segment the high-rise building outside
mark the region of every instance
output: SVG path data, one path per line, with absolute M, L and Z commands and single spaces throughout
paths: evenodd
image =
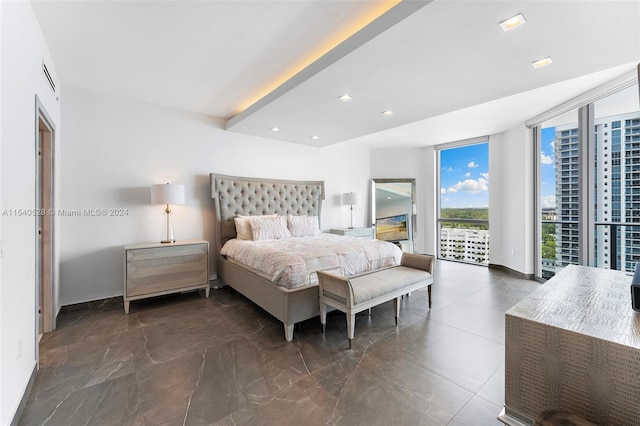
M 441 228 L 440 249 L 440 257 L 444 259 L 448 259 L 461 261 L 469 263 L 474 263 L 488 265 L 489 261 L 489 230 L 460 228 L 452 228 L 444 226 Z
M 578 238 L 579 202 L 578 196 L 579 192 L 578 143 L 578 130 L 577 125 L 556 126 L 556 136 L 554 142 L 556 167 L 556 212 L 557 220 L 564 223 L 556 225 L 556 258 L 557 266 L 563 267 L 569 264 L 578 264 Z
M 595 246 L 593 263 L 598 267 L 633 272 L 636 262 L 640 261 L 640 112 L 624 114 L 595 119 L 594 137 L 595 143 L 595 186 L 593 195 L 595 200 Z M 556 224 L 556 257 L 555 262 L 543 258 L 543 271 L 554 273 L 556 268 L 561 268 L 569 264 L 579 264 L 578 253 L 579 231 L 578 227 L 579 211 L 578 124 L 556 126 L 554 139 L 556 178 L 556 220 L 562 223 Z M 611 265 L 611 252 L 615 244 L 616 264 Z M 615 228 L 611 225 L 617 227 L 617 238 L 613 232 Z M 625 226 L 632 223 L 639 226 Z

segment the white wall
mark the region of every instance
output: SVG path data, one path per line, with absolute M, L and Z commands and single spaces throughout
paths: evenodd
M 422 155 L 424 163 L 421 178 L 424 179 L 423 194 L 425 199 L 423 207 L 424 210 L 423 227 L 425 234 L 429 238 L 423 238 L 424 253 L 437 255 L 436 246 L 437 242 L 436 233 L 438 228 L 436 222 L 437 216 L 436 207 L 437 209 L 436 198 L 440 196 L 439 188 L 436 185 L 437 180 L 436 175 L 437 171 L 436 166 L 436 152 L 433 146 L 425 147 Z
M 534 274 L 533 205 L 534 190 L 533 171 L 533 140 L 531 130 L 522 125 L 497 135 L 491 135 L 490 140 L 490 230 L 491 236 L 490 263 L 505 266 L 516 271 L 528 274 Z
M 503 252 L 503 220 L 504 200 L 503 193 L 504 189 L 503 162 L 503 134 L 498 134 L 489 136 L 489 224 L 490 234 L 489 257 L 490 264 L 505 266 L 505 255 Z
M 163 207 L 150 205 L 149 187 L 153 184 L 169 182 L 185 184 L 186 205 L 174 207 L 174 228 L 178 239 L 203 238 L 213 243 L 213 201 L 210 196 L 209 172 L 233 175 L 293 179 L 325 180 L 326 197 L 322 210 L 321 224 L 323 229 L 350 226 L 349 207 L 341 205 L 341 194 L 350 191 L 367 193 L 369 189 L 369 150 L 364 147 L 343 145 L 318 148 L 254 137 L 223 131 L 221 120 L 100 94 L 66 86 L 62 114 L 65 131 L 63 158 L 61 207 L 65 209 L 126 209 L 128 215 L 120 217 L 62 217 L 61 276 L 61 301 L 63 305 L 121 295 L 123 291 L 123 246 L 127 244 L 161 240 Z M 365 226 L 366 208 L 358 208 L 354 213 L 355 226 Z
M 0 127 L 1 166 L 0 171 L 0 225 L 3 255 L 0 261 L 0 367 L 0 424 L 10 424 L 15 414 L 35 365 L 37 356 L 36 339 L 35 218 L 31 216 L 13 216 L 9 213 L 19 208 L 27 210 L 35 208 L 35 170 L 36 160 L 35 137 L 35 98 L 37 94 L 56 126 L 57 136 L 61 135 L 59 104 L 42 75 L 42 59 L 46 60 L 49 71 L 55 76 L 55 70 L 29 2 L 13 2 L 1 1 L 0 6 L 0 86 L 1 90 Z M 22 348 L 19 356 L 18 341 Z
M 435 254 L 435 245 L 433 238 L 435 230 L 434 225 L 435 200 L 434 196 L 435 178 L 434 171 L 435 165 L 432 147 L 427 148 L 389 149 L 372 149 L 370 154 L 371 160 L 371 177 L 383 179 L 402 178 L 416 178 L 417 230 L 417 252 Z M 370 198 L 367 203 L 371 204 Z
M 533 135 L 531 130 L 526 128 L 523 124 L 504 133 L 504 158 L 511 161 L 505 161 L 503 171 L 505 178 L 505 194 L 511 196 L 515 193 L 514 202 L 504 202 L 503 246 L 510 250 L 515 250 L 515 261 L 506 265 L 515 270 L 528 274 L 534 274 L 534 245 L 533 232 L 534 208 L 533 204 L 534 196 L 534 179 L 533 166 L 534 162 Z
M 4 83 L 2 79 L 3 74 L 2 69 L 2 59 L 3 33 L 2 28 L 4 9 L 0 3 L 0 165 L 2 165 L 2 143 L 3 139 L 1 130 L 4 119 L 2 106 L 3 102 L 1 101 L 4 97 L 4 90 L 3 92 Z M 3 307 L 3 292 L 2 279 L 3 271 L 2 264 L 3 252 L 2 221 L 0 215 L 0 345 L 4 346 L 5 344 L 3 339 L 5 335 L 2 324 L 4 324 Z M 0 422 L 5 423 L 5 418 L 9 419 L 9 415 L 5 415 L 5 405 L 10 406 L 11 402 L 11 398 L 7 397 L 6 403 L 2 386 L 0 384 Z M 5 367 L 3 360 L 4 358 L 2 349 L 0 351 L 0 383 L 4 383 L 3 374 Z M 0 170 L 0 213 L 2 210 L 3 203 L 2 200 L 2 174 Z
M 533 275 L 533 158 L 533 145 L 531 131 L 523 125 L 489 137 L 489 216 L 491 241 L 490 246 L 490 263 L 507 267 L 516 271 Z M 436 254 L 436 197 L 440 195 L 436 187 L 435 150 L 431 147 L 411 149 L 372 149 L 371 154 L 371 173 L 373 178 L 416 178 L 419 230 L 419 252 Z

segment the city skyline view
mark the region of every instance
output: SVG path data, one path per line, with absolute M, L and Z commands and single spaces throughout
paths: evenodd
M 489 208 L 488 190 L 489 186 L 489 161 L 488 142 L 456 148 L 440 150 L 440 180 L 441 208 Z
M 586 142 L 586 149 L 579 141 L 579 123 L 560 124 L 542 129 L 540 154 L 541 172 L 541 209 L 553 211 L 542 214 L 542 276 L 547 279 L 568 264 L 579 264 L 586 261 L 580 258 L 580 244 L 589 244 L 588 263 L 593 266 L 633 272 L 636 264 L 640 259 L 640 233 L 638 227 L 623 225 L 627 223 L 640 223 L 638 211 L 640 198 L 640 111 L 599 117 L 595 116 L 593 127 L 593 144 Z M 585 195 L 580 188 L 579 159 L 581 149 L 590 150 L 595 161 L 589 163 L 587 172 L 594 181 L 594 192 L 590 194 L 592 198 L 593 211 L 580 215 L 580 198 Z M 588 221 L 593 224 L 594 233 L 590 240 L 580 232 L 579 220 Z
M 554 126 L 541 129 L 541 186 L 541 209 L 556 209 L 556 180 L 555 157 L 555 148 L 556 128 Z

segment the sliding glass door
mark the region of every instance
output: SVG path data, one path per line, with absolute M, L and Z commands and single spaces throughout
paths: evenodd
M 548 279 L 568 264 L 588 265 L 631 272 L 640 258 L 640 116 L 637 85 L 633 85 L 543 123 L 535 129 L 538 164 L 538 261 L 537 276 Z

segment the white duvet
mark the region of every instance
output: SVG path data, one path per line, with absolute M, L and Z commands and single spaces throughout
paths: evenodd
M 376 240 L 369 240 L 331 234 L 323 233 L 316 236 L 295 237 L 273 240 L 251 241 L 234 239 L 230 240 L 222 247 L 221 254 L 237 262 L 268 275 L 273 283 L 288 288 L 293 288 L 317 283 L 316 270 L 329 270 L 337 274 L 351 275 L 386 266 L 399 264 L 402 253 L 400 249 L 392 243 Z

